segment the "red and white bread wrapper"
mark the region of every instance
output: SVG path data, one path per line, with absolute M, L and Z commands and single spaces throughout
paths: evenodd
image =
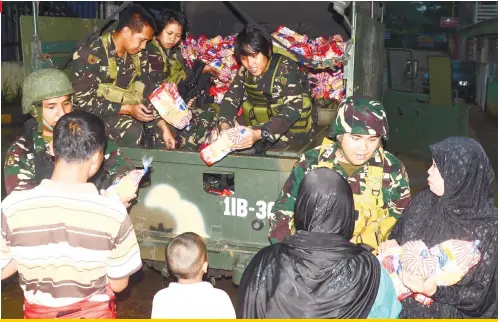
M 394 284 L 398 300 L 402 301 L 413 294 L 413 298 L 421 304 L 428 306 L 434 302 L 431 298 L 419 293 L 414 294 L 401 282 L 398 274 L 402 271 L 408 274 L 427 278 L 432 277 L 436 278 L 437 286 L 448 286 L 453 285 L 460 281 L 468 271 L 480 261 L 481 254 L 477 247 L 480 241 L 448 240 L 436 245 L 429 249 L 421 240 L 407 242 L 402 246 L 393 247 L 378 255 L 377 257 L 383 266 L 388 272 Z
M 119 197 L 120 196 L 131 196 L 136 193 L 139 184 L 144 175 L 148 172 L 152 163 L 152 157 L 148 158 L 144 156 L 142 159 L 142 163 L 145 169 L 136 169 L 131 171 L 111 186 L 106 190 L 109 196 Z
M 162 83 L 149 97 L 149 99 L 156 109 L 161 117 L 167 122 L 176 128 L 181 130 L 188 126 L 192 117 L 192 114 L 178 92 L 176 84 L 172 83 Z
M 227 155 L 233 151 L 233 146 L 242 142 L 244 138 L 249 132 L 249 128 L 242 126 L 238 126 L 225 131 L 213 142 L 205 147 L 201 150 L 200 155 L 201 159 L 209 166 L 221 160 Z

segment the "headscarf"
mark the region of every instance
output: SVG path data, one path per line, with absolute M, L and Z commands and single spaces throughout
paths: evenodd
M 295 207 L 296 234 L 288 237 L 280 244 L 271 245 L 261 250 L 251 261 L 245 271 L 238 290 L 238 316 L 244 318 L 364 318 L 368 316 L 377 295 L 380 277 L 380 266 L 376 258 L 367 249 L 349 242 L 353 233 L 356 216 L 354 209 L 353 196 L 347 181 L 335 171 L 325 168 L 318 168 L 308 173 L 300 185 Z
M 494 205 L 493 188 L 492 183 L 495 176 L 489 160 L 480 144 L 471 138 L 459 137 L 451 137 L 430 146 L 435 163 L 444 181 L 444 193 L 440 198 L 427 189 L 421 192 L 411 203 L 402 215 L 402 221 L 398 222 L 397 226 L 403 226 L 403 234 L 396 232 L 400 227 L 395 227 L 392 235 L 400 238 L 399 242 L 404 243 L 409 240 L 422 239 L 430 247 L 449 239 L 458 239 L 469 240 L 482 239 L 498 219 L 498 211 Z M 410 218 L 414 220 L 408 225 L 403 224 Z M 417 213 L 415 218 L 410 215 Z
M 435 297 L 436 302 L 427 309 L 410 300 L 403 301 L 402 317 L 469 317 L 494 316 L 490 312 L 498 309 L 494 283 L 498 258 L 498 210 L 494 205 L 493 188 L 492 183 L 495 176 L 488 158 L 480 144 L 471 138 L 459 137 L 451 137 L 430 146 L 435 163 L 444 181 L 444 193 L 440 198 L 426 188 L 413 198 L 391 233 L 390 239 L 396 239 L 400 245 L 412 240 L 422 240 L 429 248 L 450 239 L 472 241 L 479 240 L 482 259 L 455 287 L 438 287 Z
M 445 214 L 458 222 L 464 222 L 468 220 L 485 222 L 493 222 L 497 220 L 498 216 L 495 209 L 492 185 L 495 175 L 489 160 L 481 145 L 471 138 L 457 137 L 451 137 L 443 141 L 435 144 L 430 147 L 436 164 L 444 180 L 444 195 L 439 199 L 442 206 L 445 210 Z

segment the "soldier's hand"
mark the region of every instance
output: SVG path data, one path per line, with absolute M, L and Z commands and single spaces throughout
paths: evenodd
M 204 68 L 202 73 L 210 73 L 214 75 L 214 76 L 218 78 L 220 74 L 220 70 L 219 70 L 216 68 L 209 65 L 206 65 Z
M 122 105 L 122 114 L 125 114 L 129 115 L 142 122 L 149 122 L 155 119 L 152 111 L 148 109 L 145 105 L 141 104 L 137 104 L 133 105 Z
M 259 129 L 255 130 L 253 129 L 249 129 L 248 128 L 249 132 L 242 142 L 233 146 L 233 149 L 238 150 L 242 150 L 250 148 L 259 140 L 261 139 L 261 130 Z
M 230 129 L 230 125 L 228 123 L 224 122 L 223 122 L 219 124 L 219 128 L 220 132 L 225 131 L 229 129 Z
M 163 132 L 163 139 L 165 143 L 166 149 L 175 149 L 176 145 L 176 140 L 174 135 L 168 126 L 167 125 L 162 128 Z

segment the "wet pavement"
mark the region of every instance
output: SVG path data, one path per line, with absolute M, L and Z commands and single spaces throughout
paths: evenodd
M 140 318 L 145 319 L 150 318 L 153 298 L 157 292 L 168 285 L 169 280 L 162 277 L 160 273 L 154 270 L 147 269 L 143 269 L 131 277 L 129 287 L 121 293 L 117 294 L 117 314 L 118 318 L 136 319 Z M 23 296 L 22 291 L 18 283 L 18 277 L 17 274 L 2 282 L 2 306 L 1 319 L 12 319 L 23 318 Z M 215 287 L 225 290 L 231 298 L 235 307 L 236 304 L 236 288 L 230 279 L 223 278 L 216 281 Z
M 154 294 L 170 282 L 161 276 L 159 272 L 149 269 L 143 269 L 132 276 L 129 287 L 122 293 L 117 295 L 117 304 L 118 318 L 150 318 L 152 302 Z M 498 173 L 498 119 L 492 118 L 472 107 L 470 117 L 471 127 L 470 136 L 480 141 L 488 155 L 496 173 Z M 1 314 L 2 318 L 23 318 L 22 306 L 23 300 L 23 295 L 18 284 L 17 275 L 2 282 L 2 310 Z M 427 170 L 430 166 L 430 162 L 420 161 L 415 158 L 402 155 L 398 155 L 405 165 L 409 175 L 412 192 L 414 194 L 426 187 Z M 19 126 L 2 126 L 1 140 L 2 160 L 4 160 L 6 151 L 15 138 L 21 131 Z M 216 287 L 225 290 L 229 295 L 235 307 L 236 304 L 236 288 L 230 279 L 223 278 L 216 281 Z M 2 183 L 2 200 L 6 194 Z M 498 203 L 498 191 L 495 195 L 495 199 Z

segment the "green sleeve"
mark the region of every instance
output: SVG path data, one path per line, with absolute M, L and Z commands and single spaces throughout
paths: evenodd
M 391 169 L 390 176 L 390 181 L 391 183 L 388 189 L 387 194 L 389 197 L 388 204 L 389 202 L 389 215 L 399 219 L 402 214 L 404 210 L 408 205 L 411 199 L 411 194 L 410 190 L 408 174 L 402 162 L 393 155 L 388 152 L 385 152 L 385 157 L 386 157 Z
M 109 140 L 107 144 L 106 149 L 104 155 L 104 166 L 105 172 L 109 174 L 113 183 L 117 182 L 121 178 L 129 172 L 135 168 L 129 159 L 124 156 L 120 151 L 117 146 L 114 142 Z
M 293 219 L 294 213 L 294 208 L 300 184 L 303 179 L 313 166 L 317 164 L 319 152 L 319 147 L 318 147 L 303 154 L 292 170 L 281 191 L 275 204 L 273 209 L 274 214 L 270 214 L 269 220 L 270 228 L 269 238 L 272 243 L 280 242 L 287 236 L 291 234 L 294 227 L 294 223 Z
M 30 153 L 25 145 L 26 144 L 25 139 L 22 137 L 11 146 L 7 152 L 4 165 L 4 182 L 7 195 L 16 190 L 28 190 L 33 188 L 37 185 L 34 166 L 34 159 L 28 160 L 27 154 Z
M 245 98 L 244 79 L 244 67 L 241 67 L 238 71 L 231 84 L 229 89 L 225 95 L 221 104 L 220 105 L 220 122 L 225 122 L 232 123 L 236 116 L 240 105 L 244 102 Z

